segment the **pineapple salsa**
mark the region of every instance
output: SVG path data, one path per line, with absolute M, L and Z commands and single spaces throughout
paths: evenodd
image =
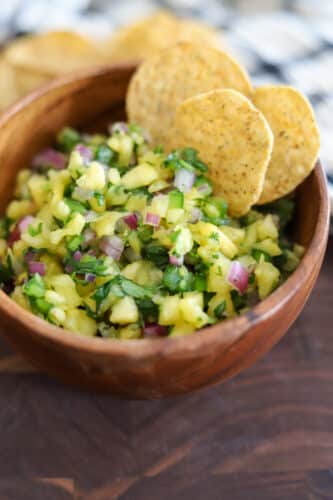
M 123 339 L 187 335 L 203 327 L 241 314 L 266 297 L 296 268 L 303 254 L 303 248 L 287 239 L 285 229 L 293 214 L 293 202 L 289 199 L 281 199 L 274 203 L 259 208 L 238 219 L 229 217 L 227 203 L 213 194 L 213 186 L 207 175 L 207 167 L 200 159 L 197 151 L 189 147 L 165 153 L 162 147 L 151 148 L 142 130 L 136 126 L 118 122 L 111 127 L 109 136 L 80 134 L 69 127 L 60 132 L 55 149 L 48 149 L 34 156 L 31 168 L 22 170 L 18 174 L 14 200 L 8 206 L 0 227 L 0 280 L 2 289 L 19 305 L 53 324 L 84 335 Z

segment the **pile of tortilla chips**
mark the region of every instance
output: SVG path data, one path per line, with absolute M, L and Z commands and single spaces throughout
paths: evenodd
M 201 44 L 216 46 L 221 45 L 220 33 L 201 23 L 191 20 L 178 18 L 171 14 L 164 11 L 160 11 L 144 19 L 120 29 L 108 39 L 100 43 L 76 33 L 67 31 L 56 31 L 35 35 L 24 36 L 13 41 L 0 53 L 0 111 L 18 99 L 42 84 L 60 75 L 89 66 L 103 65 L 126 60 L 142 60 L 167 47 L 178 41 L 186 40 Z
M 127 95 L 127 110 L 129 121 L 140 124 L 149 134 L 154 144 L 164 145 L 167 151 L 181 147 L 192 147 L 198 150 L 201 157 L 209 167 L 209 174 L 214 183 L 214 190 L 228 202 L 230 213 L 236 216 L 246 214 L 253 205 L 267 203 L 290 193 L 304 180 L 315 166 L 320 144 L 319 133 L 311 106 L 305 97 L 295 89 L 285 86 L 266 86 L 253 89 L 248 76 L 243 68 L 226 53 L 212 46 L 183 41 L 159 52 L 143 62 L 131 80 Z

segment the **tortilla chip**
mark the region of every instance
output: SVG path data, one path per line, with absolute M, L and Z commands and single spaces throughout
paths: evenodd
M 314 167 L 317 159 L 320 146 L 320 135 L 310 103 L 298 90 L 285 86 L 264 86 L 256 89 L 253 100 L 255 106 L 263 112 L 274 134 L 274 146 L 271 160 L 268 167 L 263 189 L 258 203 L 263 204 L 277 199 L 291 192 L 307 177 Z
M 61 31 L 53 31 L 45 34 L 33 35 L 20 38 L 11 43 L 4 52 L 4 56 L 8 63 L 14 68 L 23 68 L 27 71 L 35 72 L 42 75 L 52 77 L 80 68 L 105 62 L 105 60 L 97 44 L 94 44 L 91 40 L 73 32 Z
M 252 94 L 251 84 L 246 73 L 241 66 L 226 53 L 205 45 L 199 46 L 186 42 L 180 42 L 172 47 L 162 51 L 146 61 L 141 65 L 130 82 L 126 102 L 129 121 L 140 124 L 148 133 L 155 144 L 164 144 L 172 128 L 177 107 L 186 99 L 202 92 L 206 92 L 218 88 L 232 88 L 248 96 Z
M 155 54 L 161 50 L 173 45 L 179 41 L 190 41 L 218 47 L 222 46 L 221 36 L 217 31 L 207 26 L 202 23 L 186 19 L 181 19 L 165 11 L 159 11 L 152 15 L 120 29 L 108 40 L 103 45 L 106 56 L 111 62 L 126 60 L 138 60 L 145 59 Z
M 209 175 L 213 182 L 215 194 L 222 196 L 228 203 L 231 215 L 240 216 L 248 212 L 252 205 L 256 204 L 261 193 L 268 164 L 270 160 L 273 144 L 273 136 L 269 126 L 262 113 L 254 107 L 250 100 L 238 92 L 230 89 L 212 91 L 198 95 L 187 100 L 178 107 L 175 119 L 175 126 L 168 145 L 171 149 L 189 146 L 198 150 L 201 159 L 208 165 Z
M 1 111 L 10 105 L 18 99 L 18 95 L 16 87 L 15 78 L 12 69 L 2 57 L 0 60 L 0 111 Z

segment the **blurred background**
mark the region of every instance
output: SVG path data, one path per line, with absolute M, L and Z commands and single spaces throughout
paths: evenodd
M 322 143 L 321 158 L 329 177 L 331 193 L 333 198 L 333 141 L 331 135 L 333 120 L 333 0 L 146 0 L 1 0 L 0 5 L 0 42 L 3 46 L 16 37 L 53 30 L 69 29 L 101 42 L 107 41 L 108 50 L 112 53 L 112 36 L 120 28 L 152 14 L 158 10 L 169 10 L 182 17 L 192 17 L 216 28 L 221 32 L 224 46 L 246 67 L 253 79 L 254 84 L 277 83 L 285 83 L 293 85 L 305 93 L 311 100 L 321 129 Z M 1 79 L 9 69 L 0 64 L 0 100 L 2 91 Z M 153 36 L 164 38 L 166 32 L 162 30 Z M 146 37 L 138 32 L 137 44 Z M 14 83 L 6 83 L 7 87 L 11 87 Z M 149 24 L 144 28 L 149 31 Z M 13 95 L 8 100 L 15 100 Z

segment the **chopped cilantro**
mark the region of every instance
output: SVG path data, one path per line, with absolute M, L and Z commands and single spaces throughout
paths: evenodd
M 46 289 L 45 284 L 41 276 L 37 273 L 23 286 L 23 291 L 28 297 L 39 298 L 40 298 L 44 297 Z

